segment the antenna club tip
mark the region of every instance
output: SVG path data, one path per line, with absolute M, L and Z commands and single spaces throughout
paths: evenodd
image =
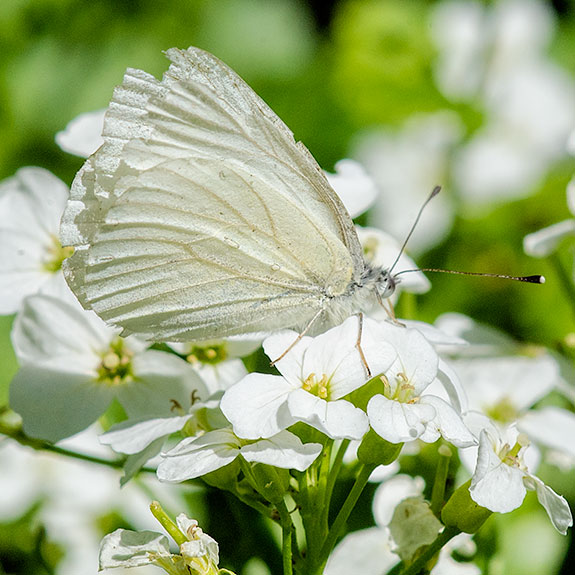
M 539 281 L 540 284 L 545 284 L 546 280 L 545 276 L 541 275 Z

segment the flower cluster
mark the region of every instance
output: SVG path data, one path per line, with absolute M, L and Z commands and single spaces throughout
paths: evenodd
M 443 314 L 433 325 L 394 317 L 393 308 L 401 292 L 424 293 L 431 284 L 393 237 L 377 229 L 356 227 L 365 258 L 372 266 L 413 272 L 402 277 L 388 307 L 366 311 L 314 336 L 290 330 L 204 341 L 151 343 L 123 334 L 80 305 L 62 277 L 62 264 L 73 252 L 59 241 L 60 219 L 69 194 L 66 185 L 44 169 L 28 167 L 0 184 L 0 314 L 15 314 L 10 338 L 20 368 L 10 384 L 11 427 L 0 413 L 0 430 L 25 444 L 44 449 L 88 429 L 97 430 L 101 444 L 120 457 L 102 461 L 123 467 L 122 485 L 129 482 L 145 468 L 165 483 L 196 482 L 231 494 L 281 527 L 285 573 L 382 573 L 397 566 L 468 575 L 480 573 L 476 564 L 456 560 L 477 551 L 472 537 L 492 513 L 509 513 L 522 505 L 528 491 L 533 491 L 557 532 L 565 534 L 573 522 L 568 503 L 536 475 L 540 462 L 575 468 L 573 394 L 565 379 L 558 356 L 550 351 L 523 345 L 460 314 Z M 535 66 L 537 55 L 525 59 L 520 75 L 505 82 L 507 51 L 520 49 L 523 32 L 507 46 L 504 31 L 495 30 L 494 57 L 483 78 L 461 78 L 466 66 L 453 58 L 449 46 L 462 40 L 454 31 L 462 22 L 481 34 L 488 21 L 477 4 L 464 14 L 454 3 L 439 8 L 435 20 L 446 32 L 440 43 L 442 68 L 435 71 L 442 91 L 454 98 L 480 97 L 491 115 L 504 114 L 505 123 L 516 130 L 515 102 L 522 86 L 532 86 L 537 75 L 552 72 Z M 151 510 L 179 547 L 172 553 L 167 538 L 157 532 L 119 529 L 103 538 L 100 555 L 101 569 L 154 565 L 173 575 L 232 573 L 219 566 L 219 544 L 183 513 L 173 523 L 156 503 Z M 539 174 L 563 153 L 551 145 L 561 136 L 559 127 L 540 142 L 532 125 L 518 150 L 489 124 L 463 148 L 461 162 L 480 170 L 485 150 L 501 150 L 519 164 L 538 154 L 544 165 L 532 167 Z M 376 202 L 377 188 L 359 163 L 343 159 L 327 177 L 353 218 Z M 73 121 L 57 140 L 65 150 L 86 157 L 101 144 L 103 113 L 95 112 Z M 525 250 L 536 257 L 550 254 L 575 227 L 570 219 L 526 238 Z M 368 481 L 378 482 L 372 508 L 376 526 L 346 534 L 346 523 Z M 438 152 L 431 164 L 441 163 L 458 135 L 456 122 L 444 117 L 453 130 L 420 146 Z M 434 451 L 436 475 L 425 480 L 408 467 L 407 459 Z M 523 14 L 526 29 L 530 21 L 518 4 L 510 1 L 498 16 L 505 30 L 512 14 Z M 485 58 L 486 47 L 472 44 L 463 51 L 470 58 Z M 540 96 L 557 103 L 557 115 L 565 103 L 555 94 Z M 353 483 L 341 506 L 334 494 Z M 574 182 L 568 188 L 570 210 L 575 213 Z M 496 92 L 494 86 L 506 85 L 505 94 Z M 405 137 L 419 139 L 416 128 Z

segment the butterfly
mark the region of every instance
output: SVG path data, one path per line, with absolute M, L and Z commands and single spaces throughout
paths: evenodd
M 394 291 L 396 280 L 387 269 L 367 263 L 351 217 L 310 152 L 254 91 L 233 71 L 213 55 L 194 47 L 185 50 L 171 49 L 166 52 L 172 63 L 161 81 L 140 70 L 128 69 L 121 85 L 115 89 L 105 120 L 102 145 L 85 163 L 73 180 L 70 199 L 62 219 L 61 244 L 74 247 L 74 254 L 63 263 L 64 275 L 84 308 L 93 310 L 106 321 L 123 328 L 123 335 L 134 334 L 154 341 L 187 341 L 290 328 L 320 332 L 343 321 L 348 316 L 384 300 Z

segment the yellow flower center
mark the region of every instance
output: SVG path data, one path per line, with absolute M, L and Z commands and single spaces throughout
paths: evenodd
M 127 348 L 123 339 L 118 337 L 112 341 L 108 350 L 102 355 L 102 359 L 97 371 L 98 373 L 98 381 L 110 385 L 118 385 L 132 381 L 134 377 L 132 369 L 132 363 L 133 353 Z
M 228 355 L 226 345 L 225 343 L 220 343 L 207 346 L 193 346 L 186 358 L 188 362 L 194 365 L 197 364 L 210 364 L 215 365 L 227 359 Z
M 398 372 L 395 376 L 395 387 L 393 390 L 388 378 L 382 374 L 380 378 L 384 386 L 384 396 L 389 399 L 404 403 L 413 403 L 417 402 L 418 398 L 413 396 L 414 390 L 414 386 L 409 381 L 406 375 L 402 372 Z
M 63 247 L 56 236 L 52 236 L 52 241 L 50 246 L 46 247 L 43 265 L 44 270 L 51 273 L 55 273 L 60 270 L 62 266 L 62 262 L 73 254 L 74 248 L 70 246 Z
M 503 397 L 497 404 L 485 410 L 487 415 L 496 421 L 503 423 L 508 423 L 516 420 L 518 416 L 518 413 L 509 397 Z
M 329 380 L 327 374 L 322 374 L 321 378 L 317 378 L 315 373 L 310 373 L 303 383 L 302 389 L 322 399 L 328 399 L 329 393 Z

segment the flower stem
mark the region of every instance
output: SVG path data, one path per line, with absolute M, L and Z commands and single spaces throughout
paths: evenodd
M 426 566 L 431 559 L 440 551 L 447 542 L 460 533 L 460 532 L 457 528 L 447 527 L 438 536 L 422 553 L 414 562 L 408 565 L 402 562 L 396 565 L 387 575 L 418 575 L 421 573 L 427 573 Z
M 447 445 L 443 444 L 438 449 L 439 460 L 437 465 L 434 483 L 431 498 L 431 509 L 435 516 L 439 518 L 444 501 L 445 487 L 449 469 L 449 465 L 452 454 L 451 450 Z
M 283 571 L 283 575 L 293 575 L 292 545 L 293 525 L 288 509 L 283 501 L 276 505 L 281 519 L 282 533 L 282 551 Z
M 182 533 L 176 524 L 168 515 L 157 501 L 153 501 L 150 505 L 150 510 L 154 516 L 176 543 L 179 547 L 188 540 L 187 537 Z
M 123 468 L 124 464 L 124 459 L 119 459 L 111 460 L 77 452 L 57 446 L 46 441 L 29 437 L 20 429 L 16 429 L 5 426 L 0 421 L 0 434 L 12 439 L 24 446 L 30 447 L 39 451 L 47 451 L 68 457 L 119 469 Z M 155 473 L 157 470 L 150 468 L 142 468 L 140 471 Z
M 372 472 L 376 465 L 363 465 L 360 469 L 358 476 L 353 486 L 330 529 L 322 547 L 320 555 L 324 564 L 328 557 L 335 545 L 342 530 L 357 502 Z

